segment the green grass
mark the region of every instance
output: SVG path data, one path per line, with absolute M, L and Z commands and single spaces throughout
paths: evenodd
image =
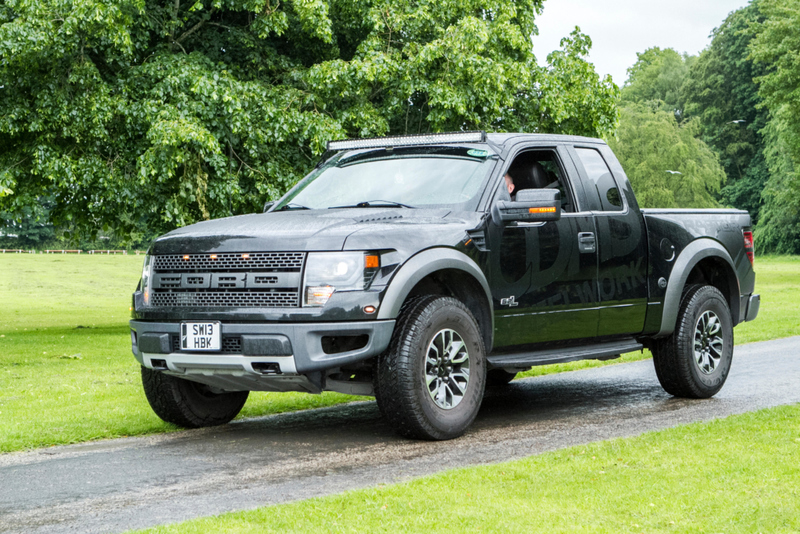
M 131 354 L 128 326 L 130 296 L 139 278 L 143 257 L 137 256 L 38 255 L 0 255 L 0 298 L 3 308 L 0 318 L 0 452 L 101 439 L 171 431 L 177 429 L 157 418 L 149 407 L 141 389 L 138 365 Z M 758 290 L 763 295 L 759 320 L 736 328 L 737 344 L 800 334 L 796 303 L 800 301 L 800 256 L 757 259 Z M 298 393 L 252 393 L 239 418 L 350 402 L 361 398 L 332 393 L 317 396 Z M 604 362 L 587 361 L 560 365 L 537 367 L 522 376 L 531 376 L 604 365 Z M 630 353 L 613 363 L 646 358 L 647 353 Z
M 128 325 L 130 296 L 140 278 L 143 256 L 37 255 L 0 255 L 0 300 L 3 310 L 0 320 L 0 452 L 118 437 L 172 431 L 178 428 L 160 420 L 150 409 L 141 387 L 139 366 L 132 355 Z M 332 392 L 317 396 L 299 393 L 277 394 L 254 392 L 239 417 L 244 417 L 326 406 L 361 399 Z
M 495 465 L 453 470 L 406 483 L 189 521 L 143 531 L 148 533 L 259 532 L 452 532 L 635 533 L 646 532 L 707 533 L 800 532 L 800 406 L 793 405 L 650 433 L 633 438 L 600 442 Z

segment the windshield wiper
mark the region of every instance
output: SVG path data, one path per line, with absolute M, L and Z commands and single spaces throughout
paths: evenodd
M 299 210 L 309 210 L 312 208 L 298 204 L 290 203 L 285 205 L 276 211 Z
M 415 207 L 397 202 L 384 200 L 371 200 L 369 201 L 365 201 L 352 205 L 333 206 L 327 209 L 349 208 L 390 207 L 398 207 L 403 208 L 416 209 Z

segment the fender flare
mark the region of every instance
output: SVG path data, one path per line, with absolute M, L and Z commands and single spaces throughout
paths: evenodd
M 396 319 L 404 302 L 414 287 L 423 279 L 432 273 L 446 269 L 454 269 L 462 271 L 476 279 L 484 291 L 490 320 L 489 329 L 489 336 L 490 342 L 494 331 L 494 319 L 492 295 L 489 285 L 484 274 L 477 264 L 467 255 L 452 248 L 437 247 L 422 251 L 411 257 L 400 267 L 391 280 L 381 304 L 378 314 L 377 319 Z
M 660 331 L 653 337 L 664 337 L 674 333 L 684 287 L 693 268 L 702 260 L 711 257 L 719 258 L 726 262 L 735 275 L 736 271 L 733 261 L 728 251 L 719 242 L 709 238 L 700 238 L 693 241 L 681 251 L 670 274 L 664 301 Z M 738 294 L 730 297 L 737 300 Z M 738 277 L 736 277 L 736 285 L 739 286 Z

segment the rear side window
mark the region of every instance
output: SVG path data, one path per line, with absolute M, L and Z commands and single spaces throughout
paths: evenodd
M 620 192 L 609 168 L 599 152 L 593 149 L 575 147 L 575 150 L 584 169 L 588 180 L 584 185 L 589 209 L 593 211 L 622 211 L 623 204 Z

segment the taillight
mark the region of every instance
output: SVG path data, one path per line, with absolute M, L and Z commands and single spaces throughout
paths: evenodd
M 748 258 L 752 266 L 754 260 L 754 244 L 752 231 L 747 230 L 743 231 L 744 247 Z

